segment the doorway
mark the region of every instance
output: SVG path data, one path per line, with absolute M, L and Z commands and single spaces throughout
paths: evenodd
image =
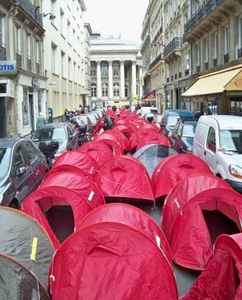
M 0 138 L 6 137 L 7 135 L 6 116 L 6 107 L 5 98 L 1 97 L 0 98 Z
M 35 126 L 34 113 L 34 107 L 33 98 L 33 94 L 29 94 L 29 102 L 30 114 L 31 130 L 33 131 L 35 130 Z

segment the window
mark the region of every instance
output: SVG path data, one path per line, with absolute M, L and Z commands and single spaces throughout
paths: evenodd
M 63 36 L 64 34 L 64 12 L 61 8 L 60 10 L 60 31 Z
M 68 78 L 71 82 L 71 59 L 69 56 L 68 61 Z
M 229 29 L 230 28 L 226 27 L 224 29 L 224 53 L 225 55 L 229 53 Z
M 199 66 L 200 66 L 200 44 L 196 44 L 195 47 L 195 52 L 196 58 L 195 56 L 196 61 L 196 65 Z
M 95 83 L 94 82 L 91 86 L 91 96 L 93 97 L 97 97 L 97 87 Z
M 27 56 L 30 60 L 31 56 L 31 35 L 27 33 Z
M 208 61 L 208 55 L 209 57 L 208 52 L 209 51 L 208 44 L 208 40 L 206 37 L 203 42 L 203 55 L 204 63 L 207 63 Z
M 38 40 L 36 40 L 36 55 L 35 53 L 36 58 L 36 62 L 39 63 L 40 63 L 41 59 L 41 42 Z
M 119 80 L 120 76 L 120 66 L 119 62 L 114 62 L 113 65 L 113 78 Z
M 5 45 L 5 29 L 6 31 L 5 22 L 5 16 L 1 15 L 0 16 L 0 45 L 3 46 Z
M 51 14 L 54 16 L 56 16 L 56 0 L 51 0 Z M 55 25 L 55 22 L 56 18 L 53 18 L 51 21 L 52 24 Z
M 52 43 L 51 48 L 52 46 L 51 61 L 52 66 L 51 70 L 52 68 L 52 73 L 56 74 L 57 73 L 57 69 L 56 65 L 57 61 L 57 47 L 56 45 Z
M 239 20 L 239 48 L 242 48 L 242 16 Z
M 207 148 L 213 152 L 215 153 L 216 151 L 216 137 L 214 128 L 210 127 L 209 130 L 207 140 Z
M 113 87 L 113 91 L 114 97 L 119 97 L 120 93 L 120 88 L 119 83 L 114 83 Z
M 219 45 L 218 40 L 218 34 L 216 31 L 213 35 L 213 45 L 212 49 L 213 53 L 213 59 L 217 59 L 218 55 L 218 43 Z
M 106 62 L 102 62 L 101 65 L 101 78 L 104 79 L 108 78 L 108 63 Z
M 102 95 L 103 97 L 107 97 L 108 95 L 108 85 L 109 84 L 105 83 L 102 85 Z
M 17 54 L 21 54 L 22 50 L 21 34 L 21 28 L 17 25 L 15 25 L 15 40 L 16 52 Z
M 62 50 L 61 55 L 61 75 L 63 79 L 65 76 L 65 54 Z
M 129 89 L 128 84 L 125 84 L 125 97 L 129 97 Z
M 76 62 L 74 62 L 73 65 L 73 80 L 75 83 L 76 79 Z

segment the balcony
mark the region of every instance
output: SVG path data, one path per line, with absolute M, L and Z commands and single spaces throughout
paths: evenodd
M 3 61 L 7 60 L 7 56 L 6 49 L 4 46 L 0 46 L 0 60 Z
M 181 56 L 180 51 L 182 47 L 182 38 L 180 37 L 176 37 L 165 47 L 164 52 L 164 56 L 165 60 L 166 60 L 172 56 L 174 55 L 177 56 Z
M 42 27 L 43 26 L 42 15 L 40 13 L 39 9 L 28 0 L 15 0 L 15 5 L 25 12 L 27 15 L 31 17 L 33 21 L 37 23 L 38 25 Z
M 205 2 L 198 11 L 194 13 L 189 21 L 185 24 L 184 33 L 184 41 L 187 41 L 190 37 L 193 32 L 196 31 L 197 27 L 202 23 L 204 24 L 202 25 L 207 25 L 202 21 L 206 20 L 209 21 L 209 17 L 211 17 L 213 13 L 216 16 L 214 13 L 219 12 L 218 8 L 223 5 L 226 1 L 228 3 L 232 1 L 224 0 L 206 0 Z M 212 18 L 210 22 L 213 22 Z M 206 28 L 206 26 L 203 27 Z

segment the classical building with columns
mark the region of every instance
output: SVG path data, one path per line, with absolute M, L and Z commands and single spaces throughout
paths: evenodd
M 139 47 L 134 43 L 125 41 L 120 38 L 116 38 L 112 36 L 103 36 L 99 34 L 92 34 L 90 42 L 91 77 L 91 105 L 103 106 L 112 105 L 120 106 L 134 104 L 141 99 L 143 95 L 142 90 L 142 60 Z

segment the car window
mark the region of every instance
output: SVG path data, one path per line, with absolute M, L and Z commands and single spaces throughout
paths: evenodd
M 25 159 L 24 161 L 23 149 L 22 145 L 18 145 L 15 149 L 14 151 L 13 160 L 13 171 L 15 175 L 16 173 L 16 171 L 20 168 L 26 166 Z
M 23 153 L 25 161 L 29 164 L 30 164 L 35 160 L 37 159 L 39 154 L 37 150 L 31 143 L 32 142 L 27 142 L 23 144 Z
M 0 148 L 0 171 L 1 169 L 0 176 L 0 180 L 4 179 L 8 173 L 10 167 L 11 157 L 11 148 Z
M 210 127 L 209 130 L 207 140 L 207 148 L 212 151 L 215 152 L 216 152 L 216 137 L 214 128 Z
M 195 131 L 195 126 L 192 124 L 184 124 L 182 136 L 185 137 L 194 137 Z

